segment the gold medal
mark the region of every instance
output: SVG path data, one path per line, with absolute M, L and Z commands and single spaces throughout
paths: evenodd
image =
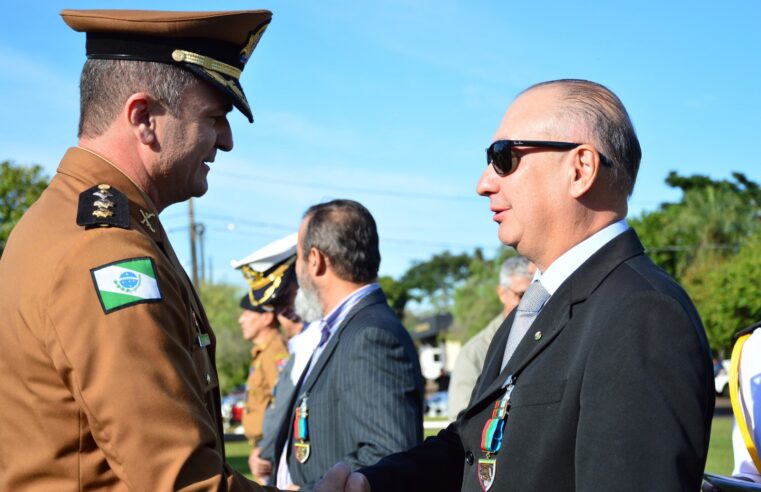
M 487 458 L 479 459 L 478 462 L 478 477 L 480 486 L 484 492 L 488 491 L 494 482 L 496 467 L 496 459 L 489 459 L 487 454 Z
M 301 464 L 305 463 L 308 459 L 310 455 L 310 446 L 309 442 L 300 441 L 293 444 L 293 449 L 294 455 L 299 463 Z

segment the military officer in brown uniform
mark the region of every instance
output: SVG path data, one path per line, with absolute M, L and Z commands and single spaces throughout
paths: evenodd
M 81 77 L 81 114 L 78 147 L 68 150 L 47 190 L 14 229 L 0 263 L 0 310 L 2 314 L 0 362 L 0 490 L 26 491 L 111 490 L 159 491 L 170 490 L 264 490 L 232 470 L 225 462 L 215 358 L 215 338 L 197 295 L 174 252 L 157 215 L 167 206 L 206 193 L 206 174 L 217 150 L 228 151 L 234 145 L 226 114 L 235 106 L 251 120 L 251 112 L 237 79 L 272 16 L 268 11 L 201 13 L 114 11 L 65 11 L 61 14 L 70 28 L 87 33 L 87 60 Z
M 293 304 L 297 286 L 295 277 L 296 235 L 292 234 L 267 245 L 253 252 L 245 259 L 231 263 L 235 267 L 240 269 L 249 286 L 247 293 L 241 298 L 240 305 L 242 311 L 238 319 L 244 339 L 254 343 L 251 352 L 252 360 L 246 385 L 247 400 L 243 423 L 246 435 L 252 445 L 256 447 L 263 434 L 262 424 L 265 410 L 272 401 L 272 392 L 280 372 L 290 356 L 284 336 L 279 330 L 281 317 L 285 314 L 293 317 Z

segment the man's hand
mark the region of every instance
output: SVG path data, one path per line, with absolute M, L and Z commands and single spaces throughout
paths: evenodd
M 357 472 L 352 473 L 347 464 L 339 463 L 332 467 L 318 483 L 314 489 L 314 492 L 371 492 L 370 484 L 365 476 Z
M 252 452 L 248 460 L 249 467 L 253 475 L 259 483 L 266 484 L 266 480 L 270 475 L 272 471 L 272 463 L 267 460 L 260 458 L 261 449 L 257 446 Z

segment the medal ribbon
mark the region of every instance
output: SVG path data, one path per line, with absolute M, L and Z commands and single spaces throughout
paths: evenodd
M 308 433 L 308 424 L 307 426 L 308 411 L 305 397 L 298 408 L 296 409 L 293 426 L 293 434 L 296 439 L 302 442 L 307 441 L 309 436 Z
M 494 407 L 491 418 L 487 420 L 482 431 L 481 450 L 489 456 L 496 453 L 500 450 L 510 406 L 510 396 L 514 387 L 512 380 L 509 381 L 505 394 L 500 400 L 496 401 Z

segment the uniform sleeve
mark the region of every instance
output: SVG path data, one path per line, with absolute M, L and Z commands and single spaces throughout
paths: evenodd
M 708 442 L 710 418 L 713 408 L 710 379 L 711 370 L 709 356 L 699 334 L 702 329 L 676 300 L 658 292 L 649 291 L 634 294 L 621 300 L 610 319 L 600 319 L 603 329 L 590 350 L 580 397 L 580 410 L 576 448 L 576 491 L 616 490 L 681 490 L 688 491 L 699 490 Z
M 210 407 L 210 393 L 215 394 L 216 374 L 207 350 L 194 343 L 196 334 L 186 295 L 174 274 L 148 240 L 131 231 L 98 230 L 87 232 L 87 242 L 72 250 L 51 276 L 46 311 L 46 348 L 62 380 L 81 407 L 80 435 L 86 440 L 90 434 L 105 455 L 109 465 L 130 490 L 223 490 L 226 484 L 229 490 L 263 490 L 225 465 L 214 409 Z M 132 292 L 136 279 L 127 277 L 125 296 L 133 296 L 104 302 L 105 291 L 114 289 L 102 281 L 99 285 L 90 270 L 104 265 L 121 266 L 126 259 L 141 259 L 142 268 L 152 265 L 159 290 Z M 118 306 L 107 314 L 106 310 L 114 301 Z
M 283 426 L 286 418 L 286 414 L 289 409 L 288 405 L 294 389 L 289 376 L 295 358 L 291 357 L 283 368 L 277 382 L 273 392 L 273 404 L 268 407 L 265 411 L 263 422 L 263 436 L 258 444 L 261 450 L 260 457 L 271 462 L 275 463 L 275 443 L 279 429 Z
M 758 424 L 761 420 L 761 329 L 757 329 L 748 339 L 744 345 L 741 354 L 739 376 L 740 391 L 747 425 L 757 450 L 761 444 L 761 428 Z M 761 484 L 761 475 L 755 466 L 736 423 L 733 427 L 732 437 L 734 454 L 734 466 L 733 475 L 746 477 Z
M 272 395 L 273 389 L 277 383 L 280 372 L 288 358 L 288 354 L 287 350 L 282 343 L 272 342 L 277 344 L 277 348 L 269 358 L 268 363 L 262 367 L 264 373 L 264 377 L 270 396 Z
M 390 331 L 375 327 L 367 327 L 361 329 L 351 341 L 352 345 L 348 351 L 351 355 L 346 359 L 341 391 L 349 397 L 341 399 L 342 419 L 353 442 L 357 443 L 357 449 L 342 459 L 353 469 L 375 463 L 381 458 L 390 454 L 411 448 L 422 440 L 422 396 L 420 392 L 419 371 L 398 339 Z

